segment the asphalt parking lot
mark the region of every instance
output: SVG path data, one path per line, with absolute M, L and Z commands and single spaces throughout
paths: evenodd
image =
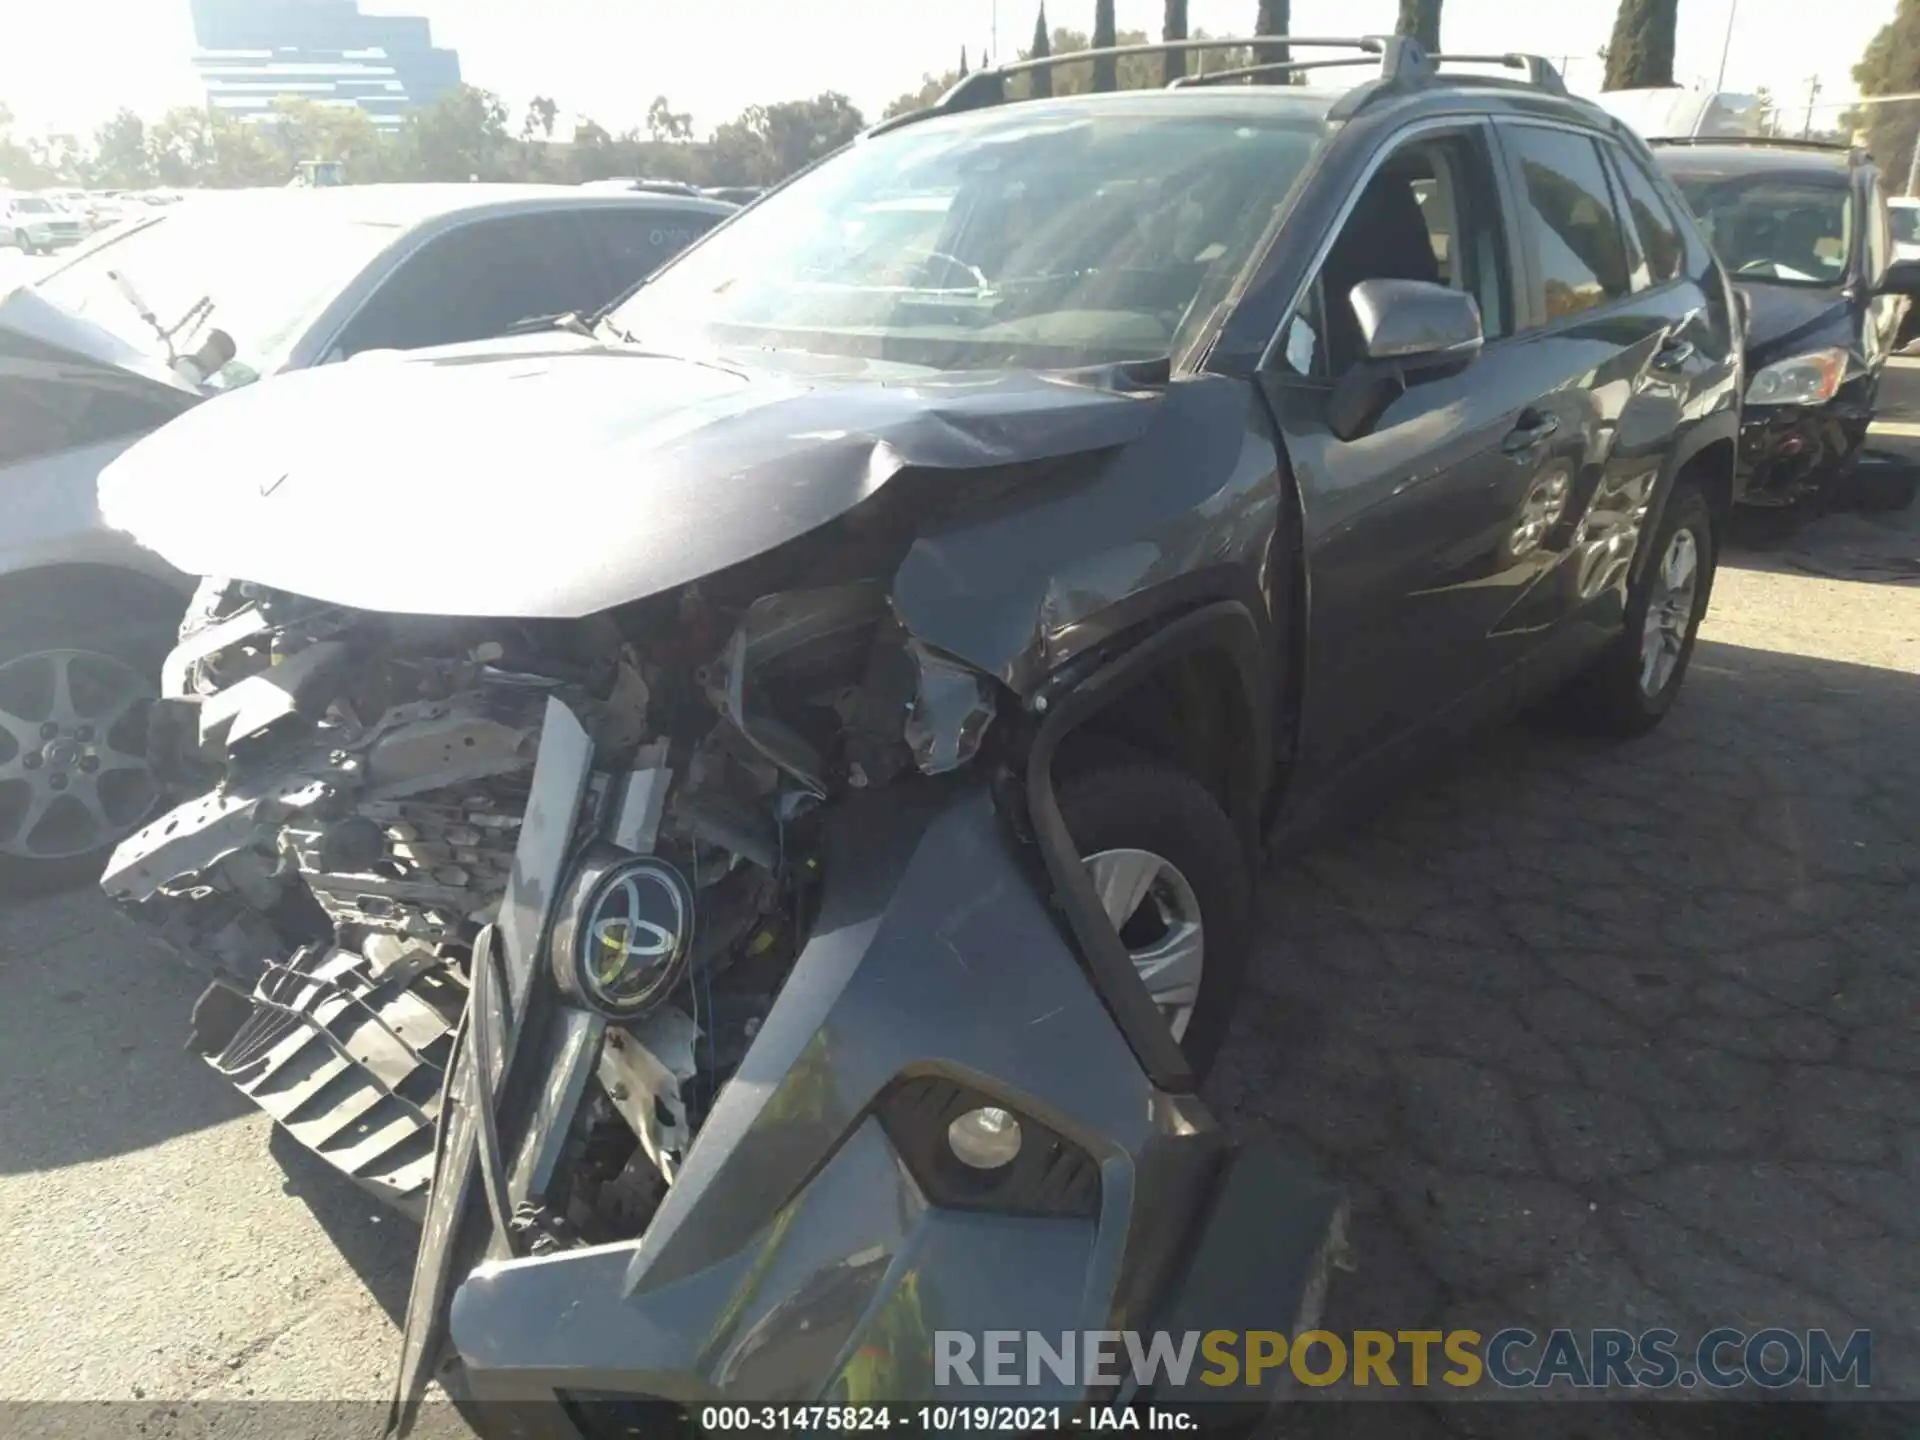
M 1611 749 L 1517 725 L 1486 736 L 1417 787 L 1268 878 L 1252 989 L 1211 1092 L 1234 1130 L 1302 1144 L 1351 1190 L 1355 1271 L 1337 1276 L 1326 1322 L 1333 1330 L 1574 1326 L 1872 1329 L 1876 1394 L 1920 1398 L 1920 834 L 1920 513 L 1889 521 L 1837 515 L 1783 548 L 1729 557 L 1682 704 L 1656 735 Z M 200 1433 L 185 1400 L 305 1400 L 341 1406 L 330 1433 L 380 1431 L 412 1253 L 408 1228 L 270 1141 L 270 1125 L 179 1047 L 199 980 L 152 948 L 90 891 L 12 903 L 0 919 L 0 1206 L 12 1335 L 0 1349 L 0 1400 L 122 1400 L 146 1436 Z M 1395 1412 L 1395 1436 L 1456 1429 L 1455 1419 Z M 17 256 L 0 250 L 0 289 L 22 274 Z

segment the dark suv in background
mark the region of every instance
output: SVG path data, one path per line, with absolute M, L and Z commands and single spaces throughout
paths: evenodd
M 1906 467 L 1858 465 L 1877 408 L 1885 360 L 1892 351 L 1911 295 L 1920 283 L 1920 262 L 1895 262 L 1883 178 L 1866 151 L 1812 142 L 1718 138 L 1655 141 L 1660 163 L 1688 201 L 1739 289 L 1749 312 L 1746 349 L 1747 377 L 1741 456 L 1748 504 L 1773 507 L 1792 520 L 1806 516 L 1842 496 L 1868 508 L 1903 508 L 1912 503 L 1920 475 Z

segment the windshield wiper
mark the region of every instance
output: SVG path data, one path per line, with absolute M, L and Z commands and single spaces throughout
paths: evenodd
M 503 333 L 508 336 L 551 330 L 562 330 L 579 335 L 591 337 L 593 332 L 577 312 L 570 311 L 554 314 L 527 317 L 510 324 Z

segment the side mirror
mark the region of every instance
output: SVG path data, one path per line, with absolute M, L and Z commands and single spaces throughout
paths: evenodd
M 1478 306 L 1471 296 L 1445 286 L 1421 281 L 1371 278 L 1356 285 L 1349 295 L 1369 360 L 1397 362 L 1411 369 L 1453 365 L 1473 359 L 1484 344 L 1484 330 Z
M 1475 360 L 1485 340 L 1482 319 L 1474 298 L 1444 286 L 1418 281 L 1375 279 L 1356 284 L 1349 295 L 1367 357 L 1350 368 L 1338 381 L 1329 399 L 1328 426 L 1337 438 L 1349 442 L 1369 432 L 1413 380 L 1430 373 L 1457 369 Z
M 1920 260 L 1905 259 L 1893 261 L 1888 266 L 1877 288 L 1879 294 L 1904 296 L 1910 298 L 1920 298 Z

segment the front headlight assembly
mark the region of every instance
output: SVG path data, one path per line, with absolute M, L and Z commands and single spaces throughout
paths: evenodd
M 1849 361 L 1848 351 L 1840 348 L 1828 348 L 1809 352 L 1770 364 L 1752 374 L 1745 398 L 1749 405 L 1819 405 L 1831 400 L 1846 378 Z

